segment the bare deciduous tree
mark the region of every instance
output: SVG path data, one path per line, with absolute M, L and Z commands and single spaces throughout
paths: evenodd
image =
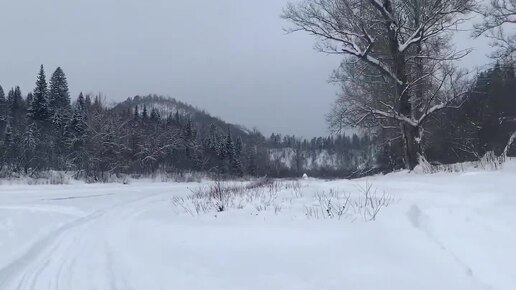
M 345 55 L 345 60 L 338 71 L 337 78 L 343 86 L 343 92 L 330 116 L 330 125 L 337 129 L 349 126 L 382 128 L 398 130 L 403 141 L 406 168 L 412 169 L 417 165 L 419 156 L 423 154 L 421 143 L 424 131 L 423 126 L 428 117 L 443 109 L 459 106 L 466 92 L 461 73 L 453 67 L 452 62 L 463 57 L 469 51 L 456 51 L 449 46 L 451 34 L 476 3 L 472 0 L 304 0 L 296 4 L 290 3 L 284 10 L 282 16 L 293 24 L 289 32 L 304 31 L 318 37 L 318 49 L 324 52 Z
M 494 53 L 493 57 L 497 59 L 511 60 L 513 54 L 516 50 L 516 34 L 508 35 L 505 32 L 504 27 L 516 24 L 516 0 L 491 0 L 488 5 L 483 5 L 478 9 L 478 13 L 483 16 L 483 22 L 476 24 L 473 36 L 478 37 L 484 34 L 492 40 L 491 45 L 499 49 Z

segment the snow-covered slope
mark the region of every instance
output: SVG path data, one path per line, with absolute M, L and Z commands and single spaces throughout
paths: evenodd
M 154 95 L 149 95 L 147 96 L 137 96 L 133 98 L 129 98 L 122 102 L 115 105 L 113 110 L 118 111 L 132 111 L 137 107 L 141 115 L 144 106 L 146 108 L 149 115 L 153 108 L 157 111 L 161 118 L 176 117 L 176 113 L 179 118 L 190 118 L 192 121 L 197 122 L 199 127 L 209 127 L 212 123 L 224 129 L 231 128 L 236 135 L 245 135 L 249 133 L 249 130 L 242 126 L 228 123 L 216 117 L 210 115 L 210 114 L 203 110 L 186 103 L 180 101 L 174 98 L 165 97 Z
M 171 202 L 173 197 L 184 197 L 201 184 L 182 184 L 139 182 L 126 185 L 110 184 L 51 186 L 0 185 L 0 289 L 68 289 L 80 290 L 129 289 L 318 289 L 393 289 L 402 290 L 513 289 L 516 284 L 516 222 L 516 162 L 510 160 L 501 171 L 477 171 L 428 175 L 403 172 L 351 181 L 302 180 L 300 188 L 282 190 L 274 197 L 275 207 L 260 211 L 254 204 L 234 207 L 223 213 L 208 212 L 192 216 Z M 390 206 L 382 209 L 374 222 L 367 222 L 350 212 L 348 217 L 337 219 L 306 217 L 307 209 L 318 205 L 313 196 L 331 192 L 350 192 L 354 198 L 360 196 L 359 187 L 369 184 L 393 197 Z
M 350 169 L 354 170 L 372 166 L 373 165 L 366 162 L 373 162 L 373 158 L 366 158 L 362 152 L 357 151 L 347 155 L 341 153 L 339 154 L 335 152 L 332 153 L 327 150 L 318 150 L 311 152 L 307 150 L 298 152 L 293 148 L 287 147 L 285 148 L 273 148 L 269 149 L 269 158 L 271 162 L 276 163 L 288 169 L 296 168 L 298 160 L 299 160 L 302 170 L 313 170 L 328 169 L 333 170 L 344 169 Z
M 301 161 L 303 169 L 308 170 L 316 170 L 320 168 L 327 168 L 332 169 L 345 168 L 352 167 L 348 164 L 346 164 L 341 160 L 339 160 L 337 154 L 331 154 L 326 150 L 319 150 L 313 155 L 309 154 L 306 152 L 301 152 L 299 157 Z M 269 150 L 270 161 L 277 162 L 287 168 L 294 168 L 296 165 L 296 159 L 298 158 L 296 150 L 292 148 L 274 148 Z

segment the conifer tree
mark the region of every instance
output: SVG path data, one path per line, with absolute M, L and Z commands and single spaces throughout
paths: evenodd
M 71 162 L 75 165 L 76 169 L 84 169 L 87 163 L 86 140 L 87 140 L 86 123 L 85 121 L 86 117 L 86 109 L 85 98 L 81 92 L 76 102 L 72 118 L 68 124 L 66 130 L 66 144 L 71 154 L 70 153 Z
M 134 111 L 134 119 L 138 119 L 139 117 L 139 113 L 138 106 L 135 106 Z
M 17 141 L 17 137 L 14 133 L 10 124 L 8 124 L 6 130 L 4 138 L 4 143 L 3 141 L 4 146 L 2 154 L 4 164 L 8 166 L 12 171 L 17 171 L 18 160 L 17 159 L 19 155 L 19 145 Z
M 2 141 L 1 143 L 2 145 L 0 153 L 0 165 L 5 165 L 8 161 L 8 149 L 12 140 L 12 132 L 11 127 L 9 123 L 7 123 Z
M 32 93 L 28 93 L 27 97 L 25 102 L 26 104 L 27 109 L 29 110 L 32 104 L 33 99 L 33 95 Z
M 23 131 L 21 127 L 23 126 L 24 120 L 25 111 L 24 102 L 20 88 L 18 86 L 15 88 L 10 90 L 8 94 L 7 102 L 8 110 L 8 120 L 11 124 L 13 130 L 21 132 Z
M 145 122 L 146 121 L 148 117 L 148 113 L 147 110 L 146 105 L 144 105 L 142 113 L 142 118 Z
M 150 120 L 155 123 L 158 123 L 160 119 L 160 115 L 159 114 L 155 108 L 152 108 L 150 116 Z
M 176 124 L 180 124 L 181 123 L 179 111 L 176 110 L 175 115 L 175 120 Z
M 86 101 L 82 92 L 81 92 L 78 97 L 76 104 L 76 110 L 81 112 L 84 113 L 85 113 L 86 109 Z
M 231 134 L 230 130 L 228 130 L 228 133 L 226 137 L 226 141 L 224 150 L 224 154 L 228 159 L 232 159 L 233 156 L 235 152 L 235 148 Z
M 37 127 L 33 122 L 28 126 L 27 126 L 22 139 L 22 160 L 24 171 L 27 174 L 30 168 L 32 168 L 36 165 L 34 163 L 35 155 L 35 150 L 37 146 L 38 140 L 36 135 L 37 133 Z M 39 164 L 42 165 L 44 164 Z
M 237 158 L 240 158 L 241 154 L 242 154 L 243 142 L 241 138 L 239 138 L 241 137 L 237 138 L 235 145 L 235 154 Z
M 47 84 L 43 65 L 41 65 L 39 74 L 37 78 L 36 85 L 33 96 L 33 100 L 30 109 L 29 114 L 30 112 L 30 118 L 34 121 L 41 123 L 48 121 L 50 116 L 49 112 L 48 101 L 47 97 L 48 93 Z
M 68 113 L 71 109 L 70 97 L 67 79 L 65 74 L 59 66 L 52 75 L 50 80 L 48 100 L 49 100 L 49 110 L 51 114 L 57 114 L 64 115 Z
M 86 94 L 85 101 L 85 106 L 87 111 L 90 111 L 92 106 L 91 96 L 88 94 L 87 96 Z
M 194 126 L 191 119 L 189 118 L 186 124 L 185 129 L 185 136 L 187 140 L 189 140 L 193 141 L 196 137 L 196 132 L 194 128 Z
M 8 118 L 7 101 L 2 87 L 0 85 L 0 140 L 3 138 L 5 131 L 7 123 Z M 1 145 L 0 148 L 1 150 Z M 1 155 L 0 158 L 1 160 Z M 1 167 L 1 162 L 0 165 Z
M 246 169 L 245 167 L 247 174 L 248 174 L 252 176 L 256 176 L 257 172 L 257 156 L 256 147 L 258 146 L 248 146 L 247 145 L 245 154 L 246 158 Z
M 7 101 L 5 97 L 5 94 L 3 90 L 2 86 L 0 86 L 0 121 L 8 119 L 7 118 Z

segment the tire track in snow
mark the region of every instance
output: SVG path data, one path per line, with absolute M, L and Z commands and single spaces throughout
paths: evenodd
M 155 202 L 154 198 L 162 194 L 155 194 L 120 203 L 113 206 L 95 211 L 83 217 L 74 220 L 63 225 L 36 242 L 21 256 L 0 270 L 0 290 L 31 290 L 35 289 L 70 290 L 71 278 L 75 266 L 80 264 L 76 260 L 86 246 L 84 239 L 85 237 L 97 239 L 101 237 L 91 236 L 98 233 L 93 226 L 102 227 L 102 218 L 109 214 L 126 220 L 140 210 L 142 206 L 130 206 L 134 204 L 144 205 Z M 95 248 L 91 255 L 100 255 L 96 258 L 102 259 L 102 254 L 98 252 L 99 248 Z M 116 281 L 116 274 L 113 269 L 108 279 Z M 130 289 L 127 283 L 123 281 L 124 290 Z M 104 258 L 112 261 L 112 257 L 107 253 Z M 48 282 L 42 286 L 40 282 Z M 151 199 L 151 202 L 144 202 Z M 56 272 L 51 271 L 56 268 Z M 43 275 L 49 272 L 47 276 Z
M 26 253 L 0 270 L 0 289 L 8 289 L 7 287 L 12 284 L 17 282 L 18 287 L 14 289 L 22 289 L 23 284 L 25 284 L 30 280 L 34 280 L 30 277 L 34 275 L 38 276 L 41 271 L 49 264 L 56 247 L 58 246 L 59 240 L 64 233 L 87 222 L 100 216 L 103 212 L 101 211 L 96 211 L 96 212 L 75 220 L 64 225 L 49 234 L 32 245 Z M 38 268 L 29 272 L 25 271 L 31 266 L 35 260 L 40 260 L 43 255 L 43 261 L 38 261 L 39 263 Z M 19 276 L 18 281 L 12 281 L 18 276 Z M 32 285 L 29 289 L 35 289 Z
M 462 268 L 467 276 L 474 280 L 481 285 L 486 289 L 492 289 L 492 287 L 482 281 L 474 275 L 473 269 L 462 260 L 451 250 L 447 248 L 443 242 L 439 240 L 431 230 L 429 223 L 430 223 L 430 218 L 415 204 L 413 204 L 407 213 L 408 218 L 413 227 L 425 233 L 429 240 L 436 244 L 439 248 L 448 254 L 454 260 L 456 264 Z
M 129 282 L 127 281 L 125 273 L 121 273 L 124 267 L 117 263 L 115 263 L 115 259 L 113 255 L 113 251 L 107 246 L 107 243 L 105 243 L 106 263 L 107 271 L 109 274 L 109 278 L 111 290 L 133 290 Z

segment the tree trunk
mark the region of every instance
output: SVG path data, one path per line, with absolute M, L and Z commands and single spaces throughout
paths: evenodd
M 419 134 L 419 130 L 417 127 L 411 126 L 407 124 L 402 124 L 402 128 L 404 144 L 404 158 L 406 169 L 413 170 L 418 164 L 419 155 L 421 154 L 421 148 L 420 143 L 418 139 L 420 138 Z
M 411 94 L 410 90 L 407 90 L 408 80 L 407 69 L 409 65 L 404 52 L 400 52 L 396 28 L 392 23 L 386 23 L 388 32 L 389 48 L 393 57 L 393 63 L 396 74 L 401 83 L 396 85 L 396 93 L 398 101 L 398 113 L 410 119 L 413 119 L 413 113 L 415 112 L 411 100 L 415 96 Z M 417 166 L 419 157 L 421 153 L 420 138 L 420 131 L 418 127 L 405 123 L 401 123 L 401 131 L 404 143 L 404 157 L 405 167 L 410 170 L 412 170 Z M 414 92 L 416 98 L 420 98 L 423 90 L 422 86 L 418 86 Z M 392 6 L 390 1 L 387 1 L 386 8 L 392 15 L 393 13 Z M 422 69 L 422 63 L 419 62 L 418 69 Z M 422 49 L 419 43 L 418 45 L 418 49 Z
M 419 161 L 419 157 L 422 153 L 420 144 L 421 140 L 420 131 L 418 126 L 414 126 L 406 123 L 401 123 L 401 131 L 403 139 L 404 153 L 404 157 L 405 167 L 410 170 L 412 170 L 417 166 Z M 412 118 L 413 108 L 408 94 L 403 94 L 400 99 L 400 114 L 408 118 Z

